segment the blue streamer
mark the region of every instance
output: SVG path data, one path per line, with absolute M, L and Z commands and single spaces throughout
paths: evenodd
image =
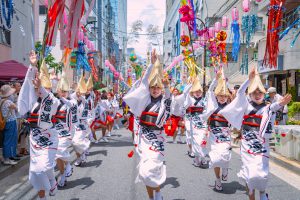
M 240 36 L 239 25 L 237 21 L 238 20 L 234 20 L 231 25 L 231 32 L 233 33 L 232 50 L 232 59 L 235 61 L 237 61 L 240 48 Z
M 14 11 L 13 5 L 13 1 L 11 0 L 2 0 L 2 13 L 4 20 L 5 18 L 7 28 L 10 29 L 11 27 L 11 23 L 13 16 L 13 9 Z M 5 8 L 5 7 L 7 7 L 7 14 Z
M 242 18 L 242 23 L 241 28 L 242 32 L 246 35 L 246 47 L 248 48 L 250 44 L 251 39 L 253 35 L 257 30 L 258 20 L 256 15 L 244 15 Z
M 193 0 L 190 0 L 192 9 L 193 10 L 194 22 L 193 20 L 194 25 L 193 23 L 193 29 L 195 30 L 193 30 L 195 38 L 196 36 L 197 38 L 197 33 L 196 20 L 195 9 Z
M 74 53 L 76 53 L 76 68 L 79 73 L 81 68 L 86 71 L 90 72 L 91 70 L 90 66 L 89 66 L 87 58 L 85 54 L 84 43 L 80 41 L 78 44 L 78 50 Z
M 290 46 L 293 47 L 294 47 L 296 41 L 300 34 L 300 30 L 296 35 L 292 42 L 291 42 Z

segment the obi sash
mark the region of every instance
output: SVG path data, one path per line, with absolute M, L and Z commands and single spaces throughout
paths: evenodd
M 156 126 L 156 122 L 158 117 L 158 113 L 154 112 L 142 112 L 142 114 L 140 118 L 140 125 L 145 126 L 152 130 L 163 130 L 163 128 L 160 128 Z
M 194 106 L 190 107 L 186 110 L 186 113 L 195 114 L 202 114 L 204 109 L 203 107 L 192 107 Z
M 262 115 L 250 114 L 249 115 L 245 115 L 244 118 L 243 122 L 241 123 L 243 124 L 242 129 L 248 131 L 252 130 L 257 131 L 259 131 L 262 118 Z
M 209 123 L 210 127 L 214 128 L 217 127 L 228 127 L 228 122 L 222 115 L 218 114 L 212 114 L 209 119 Z

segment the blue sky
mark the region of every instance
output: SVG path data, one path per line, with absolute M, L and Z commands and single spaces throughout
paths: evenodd
M 144 25 L 143 30 L 144 33 L 149 24 L 151 24 L 158 25 L 160 28 L 160 32 L 162 32 L 165 19 L 165 0 L 128 0 L 127 10 L 128 30 L 129 33 L 130 29 L 131 23 L 139 19 L 143 21 Z M 137 54 L 138 54 L 144 57 L 146 54 L 147 49 L 149 40 L 148 42 L 146 36 L 140 36 L 140 38 L 139 43 L 131 44 L 127 47 L 134 47 Z M 160 42 L 160 48 L 162 54 L 162 39 Z

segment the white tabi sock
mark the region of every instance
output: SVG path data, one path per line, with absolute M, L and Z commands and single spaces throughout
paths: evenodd
M 155 200 L 162 200 L 162 197 L 161 192 L 155 192 Z

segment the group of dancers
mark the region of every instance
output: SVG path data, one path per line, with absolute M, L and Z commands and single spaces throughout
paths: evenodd
M 255 200 L 255 190 L 259 191 L 260 200 L 269 200 L 266 192 L 269 170 L 269 156 L 270 152 L 269 139 L 272 135 L 272 131 L 276 112 L 291 101 L 291 95 L 287 94 L 278 102 L 270 104 L 264 100 L 266 91 L 255 68 L 249 73 L 249 77 L 238 90 L 234 99 L 230 101 L 231 95 L 226 83 L 226 78 L 220 68 L 205 94 L 197 76 L 191 77 L 181 94 L 171 95 L 168 79 L 164 77 L 162 67 L 154 50 L 151 55 L 151 64 L 146 70 L 142 78 L 134 83 L 123 99 L 130 108 L 129 129 L 133 131 L 135 151 L 139 158 L 137 182 L 142 181 L 145 185 L 150 200 L 163 200 L 159 187 L 166 181 L 165 148 L 165 133 L 174 133 L 181 129 L 180 133 L 185 131 L 187 144 L 189 149 L 188 155 L 193 158 L 193 166 L 200 167 L 207 165 L 215 171 L 215 190 L 222 191 L 222 181 L 228 181 L 228 172 L 231 156 L 231 136 L 234 129 L 240 130 L 241 146 L 240 153 L 242 164 L 238 177 L 245 183 L 250 200 Z
M 130 109 L 128 113 L 128 128 L 132 131 L 135 151 L 139 158 L 137 182 L 142 181 L 145 185 L 150 200 L 163 200 L 160 187 L 166 181 L 165 148 L 164 144 L 166 140 L 165 133 L 174 135 L 174 142 L 179 131 L 181 136 L 185 132 L 188 149 L 188 155 L 193 158 L 193 166 L 198 167 L 208 166 L 214 169 L 215 177 L 215 190 L 222 191 L 222 181 L 228 181 L 228 170 L 231 157 L 231 137 L 233 128 L 240 130 L 242 166 L 238 176 L 246 185 L 250 200 L 255 199 L 255 190 L 259 190 L 260 200 L 268 200 L 266 191 L 269 169 L 269 155 L 270 151 L 268 139 L 272 136 L 272 130 L 276 111 L 290 102 L 291 95 L 287 95 L 277 102 L 271 104 L 264 101 L 265 90 L 256 69 L 252 69 L 247 80 L 242 84 L 234 99 L 230 101 L 230 92 L 221 69 L 217 72 L 216 76 L 205 93 L 197 76 L 190 77 L 182 93 L 178 95 L 178 90 L 173 90 L 171 95 L 168 77 L 164 77 L 162 67 L 154 50 L 151 55 L 151 63 L 141 78 L 135 82 L 123 98 L 123 100 Z M 47 191 L 52 197 L 56 192 L 58 187 L 64 187 L 68 177 L 72 175 L 71 156 L 70 149 L 73 148 L 77 157 L 74 165 L 79 166 L 86 162 L 89 148 L 91 142 L 98 142 L 95 132 L 101 128 L 103 136 L 99 139 L 106 143 L 115 123 L 122 115 L 117 112 L 119 104 L 114 98 L 113 94 L 109 93 L 104 101 L 98 94 L 93 91 L 93 84 L 91 76 L 86 84 L 83 75 L 79 80 L 77 89 L 71 94 L 66 74 L 62 74 L 55 94 L 51 91 L 52 87 L 47 68 L 44 61 L 41 65 L 39 73 L 37 67 L 37 57 L 35 52 L 31 52 L 30 57 L 31 64 L 28 71 L 18 99 L 18 110 L 21 115 L 28 113 L 28 120 L 30 127 L 30 160 L 29 181 L 38 192 L 38 199 L 46 199 Z M 59 171 L 59 177 L 57 181 L 54 172 L 55 165 Z
M 58 187 L 64 187 L 68 177 L 72 176 L 73 170 L 71 163 L 72 159 L 71 152 L 72 147 L 76 153 L 76 157 L 75 166 L 80 166 L 87 161 L 88 150 L 90 146 L 91 142 L 98 142 L 95 131 L 102 129 L 102 137 L 99 139 L 106 143 L 108 138 L 111 134 L 112 128 L 119 115 L 117 111 L 119 105 L 112 93 L 108 93 L 107 99 L 103 100 L 93 90 L 93 84 L 91 76 L 86 83 L 83 76 L 79 80 L 77 89 L 72 93 L 65 73 L 63 73 L 57 87 L 56 94 L 51 91 L 52 86 L 49 77 L 48 70 L 44 62 L 41 65 L 39 73 L 37 67 L 37 57 L 36 52 L 32 51 L 29 58 L 31 64 L 27 72 L 18 100 L 18 110 L 21 115 L 28 115 L 27 121 L 30 127 L 30 157 L 29 180 L 32 185 L 38 192 L 38 199 L 46 199 L 47 193 L 51 196 L 54 196 Z M 56 181 L 54 170 L 55 165 L 59 171 L 59 176 Z

